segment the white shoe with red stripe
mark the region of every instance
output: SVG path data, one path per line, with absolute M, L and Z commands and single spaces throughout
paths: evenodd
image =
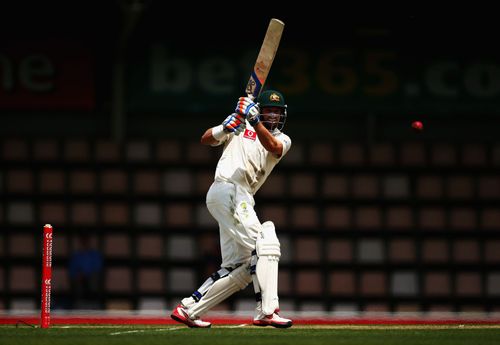
M 204 321 L 198 318 L 192 318 L 188 315 L 187 311 L 182 304 L 178 304 L 174 309 L 171 315 L 171 318 L 178 322 L 183 323 L 189 327 L 192 328 L 210 328 L 212 323 Z
M 281 317 L 278 313 L 279 313 L 279 309 L 276 309 L 274 313 L 271 315 L 261 315 L 258 317 L 254 318 L 253 323 L 256 326 L 272 326 L 278 328 L 287 328 L 291 327 L 293 323 L 292 320 Z

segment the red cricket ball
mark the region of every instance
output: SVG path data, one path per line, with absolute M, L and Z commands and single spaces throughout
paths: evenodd
M 416 121 L 412 122 L 412 128 L 417 131 L 422 131 L 423 129 L 423 123 L 419 121 Z

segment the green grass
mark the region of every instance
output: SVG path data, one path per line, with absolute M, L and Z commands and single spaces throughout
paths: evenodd
M 337 327 L 295 327 L 288 329 L 256 328 L 251 326 L 234 328 L 215 326 L 211 329 L 191 329 L 177 326 L 151 327 L 137 326 L 131 327 L 69 326 L 69 328 L 57 327 L 45 329 L 9 326 L 0 326 L 0 345 L 27 345 L 31 344 L 44 345 L 75 344 L 108 345 L 138 344 L 142 345 L 151 344 L 157 344 L 196 345 L 200 344 L 221 345 L 251 344 L 256 345 L 279 344 L 304 344 L 369 345 L 373 344 L 388 345 L 406 345 L 421 344 L 450 345 L 487 345 L 500 344 L 500 328 L 483 327 L 413 327 L 409 326 Z

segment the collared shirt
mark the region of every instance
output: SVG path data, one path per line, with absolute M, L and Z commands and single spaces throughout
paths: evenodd
M 274 154 L 266 150 L 259 140 L 257 134 L 253 128 L 248 125 L 244 132 L 237 136 L 230 134 L 224 143 L 224 149 L 216 168 L 215 177 L 215 181 L 221 181 L 230 182 L 245 188 L 250 194 L 254 195 L 267 179 L 274 167 L 288 151 L 291 146 L 291 140 L 287 135 L 277 130 L 273 131 L 273 136 L 282 143 L 283 147 L 282 155 L 278 157 Z

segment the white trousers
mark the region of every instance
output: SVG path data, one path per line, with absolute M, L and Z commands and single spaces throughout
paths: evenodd
M 215 181 L 211 186 L 207 194 L 206 201 L 207 207 L 212 216 L 216 219 L 219 224 L 222 261 L 221 267 L 233 267 L 240 264 L 247 263 L 251 257 L 251 252 L 255 249 L 255 245 L 258 233 L 262 231 L 262 225 L 257 216 L 254 210 L 254 200 L 252 195 L 242 188 L 231 183 L 218 181 Z

